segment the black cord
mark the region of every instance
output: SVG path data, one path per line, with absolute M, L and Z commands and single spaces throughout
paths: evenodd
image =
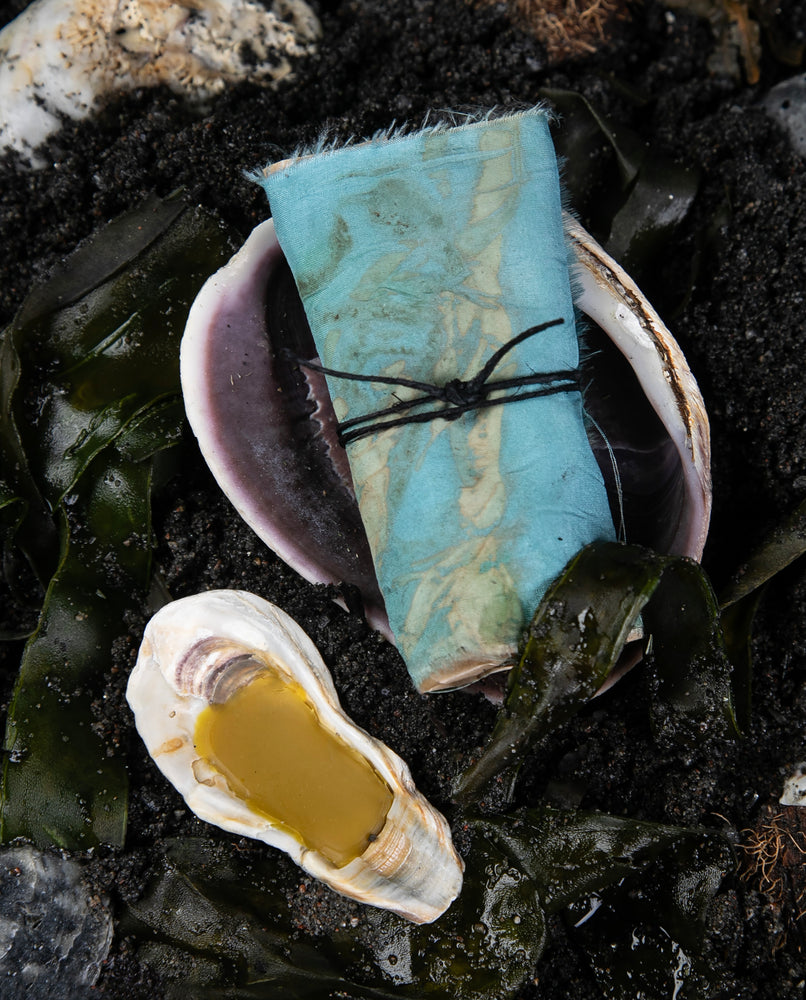
M 357 374 L 334 370 L 301 358 L 288 351 L 283 352 L 299 365 L 330 377 L 384 384 L 418 390 L 422 395 L 409 400 L 400 400 L 387 408 L 349 419 L 337 425 L 339 441 L 343 446 L 380 430 L 439 419 L 454 420 L 471 411 L 579 389 L 579 376 L 575 370 L 563 370 L 489 381 L 490 376 L 501 360 L 508 352 L 525 340 L 548 329 L 564 323 L 562 317 L 530 328 L 516 336 L 496 350 L 478 373 L 469 380 L 451 379 L 442 387 L 409 379 Z M 528 392 L 519 392 L 490 399 L 490 394 L 496 390 L 517 389 L 531 385 L 540 387 Z M 445 403 L 443 408 L 419 412 L 410 412 L 431 401 Z M 393 419 L 385 419 L 397 413 L 405 414 Z

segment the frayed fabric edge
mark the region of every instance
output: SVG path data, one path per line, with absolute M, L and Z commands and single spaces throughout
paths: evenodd
M 392 143 L 420 134 L 434 135 L 460 128 L 477 126 L 492 121 L 521 116 L 544 116 L 550 121 L 556 120 L 556 113 L 546 101 L 535 104 L 497 106 L 489 109 L 477 108 L 428 110 L 420 123 L 406 122 L 399 124 L 395 121 L 385 128 L 377 130 L 371 136 L 351 135 L 345 138 L 335 133 L 335 127 L 325 127 L 314 143 L 297 147 L 288 157 L 260 168 L 245 171 L 245 177 L 260 185 L 274 168 L 282 163 L 283 169 L 289 170 L 313 156 L 326 156 L 363 143 Z

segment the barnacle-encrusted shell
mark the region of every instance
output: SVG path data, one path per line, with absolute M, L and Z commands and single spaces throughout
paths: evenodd
M 136 666 L 129 681 L 127 697 L 148 752 L 198 817 L 233 833 L 255 838 L 286 851 L 302 868 L 340 892 L 357 900 L 392 910 L 417 923 L 434 921 L 460 892 L 463 866 L 453 847 L 448 823 L 415 788 L 408 767 L 394 752 L 355 725 L 342 711 L 329 673 L 311 640 L 284 612 L 259 597 L 240 591 L 215 591 L 179 600 L 161 609 L 147 625 Z M 323 727 L 360 753 L 388 785 L 394 797 L 382 830 L 361 855 L 340 868 L 305 845 L 300 837 L 256 812 L 231 790 L 224 776 L 198 754 L 193 744 L 197 719 L 208 703 L 221 703 L 263 671 L 275 671 L 303 688 Z
M 222 91 L 226 84 L 248 79 L 265 85 L 290 76 L 294 58 L 313 52 L 322 30 L 306 0 L 283 0 L 266 6 L 252 0 L 111 0 L 37 0 L 0 32 L 0 151 L 11 147 L 30 159 L 35 166 L 43 165 L 32 151 L 61 126 L 63 116 L 82 119 L 111 94 L 162 83 L 191 100 L 203 100 Z

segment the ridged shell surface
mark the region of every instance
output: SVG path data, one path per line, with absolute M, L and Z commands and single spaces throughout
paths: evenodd
M 311 640 L 289 616 L 265 600 L 243 591 L 214 591 L 178 600 L 160 610 L 147 625 L 136 665 L 129 680 L 127 695 L 139 732 L 151 756 L 197 816 L 232 833 L 257 839 L 287 852 L 299 866 L 338 891 L 359 901 L 391 910 L 417 923 L 434 921 L 461 891 L 463 865 L 453 846 L 447 821 L 415 788 L 407 765 L 390 749 L 354 724 L 342 711 L 331 677 Z M 300 837 L 255 811 L 231 790 L 224 775 L 197 753 L 194 743 L 198 715 L 211 703 L 221 703 L 263 671 L 273 671 L 302 687 L 322 726 L 364 757 L 390 788 L 393 798 L 382 830 L 361 855 L 340 868 L 306 845 Z

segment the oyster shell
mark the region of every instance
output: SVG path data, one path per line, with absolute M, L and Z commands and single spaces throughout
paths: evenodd
M 204 456 L 221 487 L 250 526 L 286 562 L 311 582 L 337 584 L 360 593 L 369 622 L 392 639 L 352 487 L 346 457 L 336 438 L 335 418 L 323 377 L 307 369 L 302 373 L 284 352 L 311 359 L 316 353 L 297 290 L 269 220 L 256 228 L 231 262 L 207 281 L 191 310 L 182 345 L 182 380 L 186 411 Z M 588 321 L 586 333 L 585 408 L 591 418 L 589 436 L 607 487 L 614 522 L 624 539 L 670 553 L 700 559 L 707 534 L 711 504 L 709 424 L 702 397 L 678 344 L 634 283 L 583 228 L 566 215 L 565 226 L 576 261 L 575 302 Z M 455 676 L 454 686 L 470 683 L 475 676 Z
M 126 694 L 139 731 L 151 756 L 197 816 L 232 833 L 259 839 L 288 853 L 303 869 L 345 895 L 395 912 L 417 923 L 434 921 L 461 891 L 463 864 L 454 849 L 448 823 L 415 788 L 407 765 L 390 749 L 352 723 L 342 711 L 330 676 L 311 640 L 287 614 L 259 597 L 240 591 L 214 591 L 176 601 L 160 610 L 148 624 Z M 316 847 L 310 830 L 298 831 L 286 818 L 269 815 L 239 785 L 252 759 L 233 776 L 226 763 L 199 751 L 207 742 L 201 721 L 208 707 L 223 705 L 260 679 L 280 679 L 283 688 L 298 690 L 335 753 L 347 748 L 387 791 L 378 829 L 367 829 L 358 856 L 337 857 L 328 849 Z M 302 749 L 289 743 L 281 746 L 274 757 L 259 760 L 261 772 L 283 762 L 284 768 L 296 767 Z

